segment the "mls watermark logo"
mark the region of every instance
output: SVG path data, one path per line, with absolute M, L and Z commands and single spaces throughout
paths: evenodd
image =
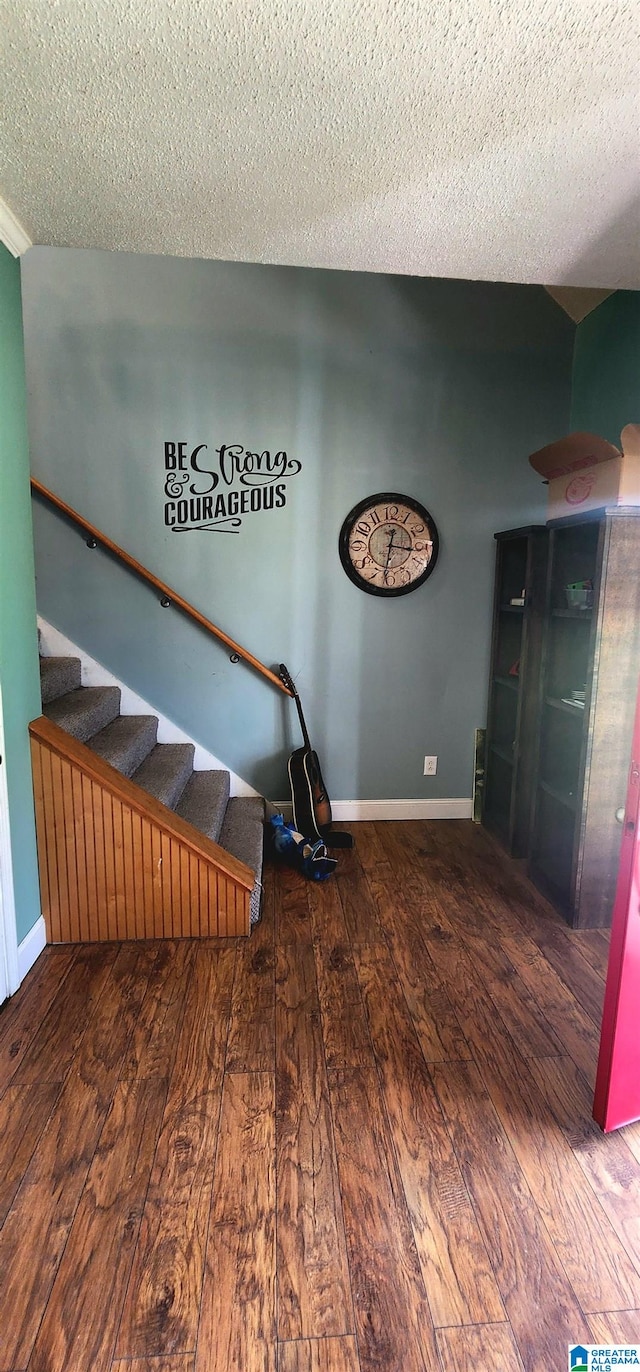
M 605 1346 L 587 1345 L 569 1346 L 568 1365 L 569 1372 L 607 1372 L 624 1367 L 640 1367 L 640 1345 L 611 1345 Z

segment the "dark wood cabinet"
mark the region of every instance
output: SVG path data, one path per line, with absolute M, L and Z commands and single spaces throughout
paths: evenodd
M 549 524 L 543 618 L 543 638 L 537 728 L 535 789 L 529 858 L 529 875 L 574 927 L 601 927 L 610 925 L 615 893 L 621 834 L 615 812 L 624 807 L 640 661 L 640 510 L 620 507 Z
M 497 534 L 497 546 L 492 649 L 485 759 L 483 822 L 515 857 L 527 857 L 529 876 L 573 927 L 608 927 L 612 918 L 622 829 L 616 814 L 624 807 L 640 661 L 640 508 L 618 507 Z
M 483 822 L 515 857 L 528 854 L 534 789 L 536 724 L 539 698 L 539 679 L 546 558 L 547 530 L 545 526 L 532 526 L 496 534 L 496 568 L 487 734 L 485 748 L 485 770 Z

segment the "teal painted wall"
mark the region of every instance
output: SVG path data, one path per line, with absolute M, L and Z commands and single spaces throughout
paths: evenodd
M 629 422 L 640 423 L 640 292 L 618 291 L 607 299 L 580 324 L 576 331 L 572 390 L 571 429 L 595 432 L 619 446 L 621 429 Z
M 0 680 L 5 740 L 5 752 L 18 943 L 23 939 L 40 915 L 40 909 L 28 732 L 28 722 L 40 714 L 34 571 L 27 434 L 24 359 L 20 288 L 20 265 L 0 243 Z
M 485 721 L 495 530 L 544 519 L 544 488 L 527 463 L 528 454 L 568 429 L 574 327 L 541 288 L 418 279 L 38 248 L 22 264 L 33 473 L 270 665 L 283 659 L 297 678 L 310 728 L 333 799 L 470 796 L 474 729 Z M 287 796 L 286 753 L 300 741 L 292 704 L 223 652 L 97 551 L 92 553 L 52 513 L 35 507 L 38 605 L 46 617 L 272 799 Z M 286 482 L 284 507 L 246 515 L 239 533 L 174 532 L 163 523 L 163 444 L 167 440 L 283 451 L 303 469 Z M 388 489 L 410 494 L 427 505 L 442 538 L 439 564 L 423 588 L 395 602 L 366 596 L 348 581 L 338 560 L 338 530 L 351 507 L 368 494 Z M 422 777 L 424 754 L 439 756 L 437 776 Z

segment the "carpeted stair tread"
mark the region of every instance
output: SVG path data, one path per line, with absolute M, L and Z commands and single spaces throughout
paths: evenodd
M 195 749 L 193 744 L 156 744 L 142 764 L 132 775 L 131 780 L 169 808 L 174 809 L 192 773 Z
M 229 800 L 220 835 L 220 843 L 227 851 L 250 867 L 257 875 L 261 873 L 263 846 L 264 801 L 259 797 L 234 797 Z
M 155 746 L 157 741 L 158 720 L 155 716 L 145 715 L 130 715 L 118 717 L 88 741 L 89 747 L 125 777 L 130 778 Z
M 92 736 L 114 720 L 119 715 L 120 705 L 120 688 L 111 686 L 104 687 L 81 687 L 55 699 L 44 706 L 43 712 L 46 717 L 80 742 L 86 743 Z
M 262 875 L 265 801 L 260 797 L 234 797 L 229 800 L 219 840 L 221 846 L 252 869 L 256 878 L 250 900 L 250 922 L 252 926 L 259 920 L 261 912 L 262 894 Z
M 200 832 L 216 842 L 219 838 L 229 797 L 229 772 L 220 770 L 194 771 L 176 807 L 176 813 Z
M 41 701 L 44 705 L 65 694 L 80 688 L 81 684 L 81 664 L 80 659 L 72 657 L 47 657 L 40 660 Z

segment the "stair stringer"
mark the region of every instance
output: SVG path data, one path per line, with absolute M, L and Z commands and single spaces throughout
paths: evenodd
M 248 936 L 250 932 L 250 898 L 255 879 L 253 871 L 120 773 L 90 749 L 43 716 L 30 725 L 42 908 L 49 942 L 83 942 L 159 938 Z

